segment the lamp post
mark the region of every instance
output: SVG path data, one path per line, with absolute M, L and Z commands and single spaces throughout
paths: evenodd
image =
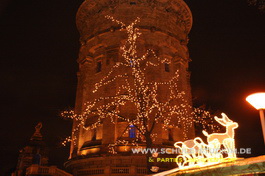
M 258 110 L 259 110 L 260 118 L 262 127 L 264 142 L 265 145 L 265 121 L 264 117 L 265 101 L 265 92 L 260 92 L 262 93 L 256 93 L 249 95 L 246 99 L 246 101 L 250 103 L 252 106 Z

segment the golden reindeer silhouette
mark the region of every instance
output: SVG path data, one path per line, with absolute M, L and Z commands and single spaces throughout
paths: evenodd
M 234 136 L 234 131 L 237 127 L 238 129 L 238 123 L 234 122 L 228 118 L 226 114 L 222 113 L 222 118 L 214 117 L 216 121 L 226 128 L 226 132 L 224 133 L 217 133 L 209 134 L 205 131 L 203 131 L 203 133 L 206 137 L 207 135 L 207 141 L 210 149 L 212 149 L 212 153 L 214 151 L 216 151 L 216 154 L 218 154 L 217 150 L 220 150 L 221 145 L 223 145 L 226 150 L 226 151 L 228 154 L 228 158 L 236 158 Z M 214 154 L 213 155 L 214 157 Z

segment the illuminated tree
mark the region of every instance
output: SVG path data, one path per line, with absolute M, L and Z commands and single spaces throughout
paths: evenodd
M 195 132 L 196 136 L 203 136 L 201 132 L 204 130 L 208 131 L 212 133 L 216 132 L 220 132 L 220 125 L 216 123 L 215 119 L 214 121 L 214 116 L 216 116 L 221 113 L 214 113 L 211 111 L 206 109 L 205 105 L 203 105 L 198 108 L 194 108 L 193 115 L 194 113 L 194 124 Z
M 146 53 L 141 56 L 138 55 L 137 40 L 141 34 L 139 30 L 135 25 L 141 20 L 137 18 L 133 23 L 127 26 L 122 22 L 115 20 L 113 17 L 107 16 L 105 17 L 121 25 L 121 30 L 126 31 L 128 36 L 126 41 L 120 49 L 121 50 L 122 60 L 115 63 L 107 75 L 94 85 L 94 90 L 90 93 L 95 94 L 101 90 L 112 89 L 116 85 L 115 91 L 107 96 L 100 96 L 91 101 L 87 102 L 84 110 L 81 114 L 77 114 L 73 111 L 66 111 L 62 113 L 63 117 L 74 119 L 77 124 L 72 132 L 72 137 L 67 138 L 62 144 L 71 141 L 76 145 L 77 134 L 79 129 L 90 130 L 95 129 L 102 124 L 105 119 L 109 118 L 112 123 L 127 122 L 127 127 L 114 144 L 109 144 L 109 152 L 116 154 L 115 146 L 122 144 L 127 146 L 128 142 L 137 148 L 139 143 L 144 143 L 147 148 L 152 148 L 156 135 L 155 128 L 159 125 L 166 130 L 173 127 L 181 126 L 184 139 L 188 139 L 187 135 L 193 127 L 194 115 L 199 114 L 198 118 L 208 116 L 208 114 L 198 109 L 194 111 L 188 98 L 184 91 L 180 91 L 179 84 L 179 76 L 178 72 L 170 74 L 171 76 L 162 79 L 149 76 L 156 70 L 162 67 L 166 70 L 171 61 L 170 59 L 158 57 L 154 51 L 150 49 L 146 51 Z M 133 139 L 129 141 L 123 140 L 122 136 L 128 132 Z M 130 116 L 124 114 L 128 109 L 133 110 Z M 94 122 L 88 125 L 87 122 L 92 117 Z M 149 172 L 152 163 L 147 162 Z M 119 86 L 114 83 L 119 79 Z M 148 153 L 147 159 L 152 155 Z

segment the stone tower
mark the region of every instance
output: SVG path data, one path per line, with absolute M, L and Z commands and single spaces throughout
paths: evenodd
M 126 24 L 130 24 L 138 17 L 142 20 L 136 25 L 142 34 L 138 44 L 139 53 L 142 54 L 148 49 L 152 49 L 161 58 L 165 57 L 171 60 L 170 64 L 165 64 L 165 68 L 159 68 L 156 73 L 150 72 L 147 79 L 152 79 L 156 78 L 162 80 L 179 70 L 179 88 L 186 93 L 185 98 L 191 106 L 191 96 L 188 66 L 189 60 L 189 55 L 187 46 L 188 40 L 188 34 L 192 25 L 192 15 L 188 7 L 183 0 L 85 0 L 78 10 L 76 19 L 78 29 L 80 33 L 80 40 L 81 46 L 78 60 L 79 66 L 78 81 L 75 112 L 82 113 L 85 108 L 85 103 L 94 99 L 100 96 L 105 96 L 119 90 L 117 88 L 120 83 L 118 79 L 110 89 L 106 88 L 94 94 L 92 92 L 95 85 L 97 83 L 108 74 L 112 66 L 122 59 L 120 48 L 126 39 L 126 32 L 119 30 L 121 26 L 105 18 L 107 15 L 112 16 Z M 78 134 L 74 136 L 75 140 L 71 144 L 69 161 L 65 163 L 66 168 L 72 171 L 75 176 L 94 175 L 143 175 L 147 173 L 146 164 L 146 157 L 143 155 L 132 155 L 123 145 L 117 146 L 118 154 L 112 154 L 108 152 L 109 148 L 109 144 L 113 144 L 123 131 L 127 129 L 128 124 L 118 120 L 114 125 L 110 119 L 105 119 L 97 129 L 85 130 L 74 119 L 73 126 L 73 130 Z M 155 144 L 157 147 L 172 148 L 175 141 L 185 140 L 182 134 L 183 130 L 181 125 L 170 129 L 156 128 L 157 134 Z M 123 114 L 125 116 L 134 116 L 131 107 L 127 106 Z M 174 163 L 159 166 L 161 171 L 174 167 Z M 187 135 L 188 139 L 194 137 L 194 132 L 192 126 Z M 129 127 L 128 138 L 135 136 L 133 129 Z M 88 125 L 95 122 L 92 116 L 84 125 Z M 126 72 L 126 70 L 116 70 L 117 74 L 122 72 Z M 166 93 L 163 89 L 158 91 L 162 95 Z M 146 146 L 143 142 L 142 147 Z

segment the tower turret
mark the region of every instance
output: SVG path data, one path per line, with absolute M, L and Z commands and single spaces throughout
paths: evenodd
M 12 174 L 18 176 L 22 176 L 26 175 L 26 169 L 32 165 L 34 164 L 44 166 L 48 164 L 48 149 L 44 141 L 43 140 L 41 132 L 40 134 L 40 130 L 42 127 L 42 123 L 40 122 L 36 125 L 35 130 L 35 131 L 30 140 L 27 146 L 20 150 L 17 166 L 15 173 Z

